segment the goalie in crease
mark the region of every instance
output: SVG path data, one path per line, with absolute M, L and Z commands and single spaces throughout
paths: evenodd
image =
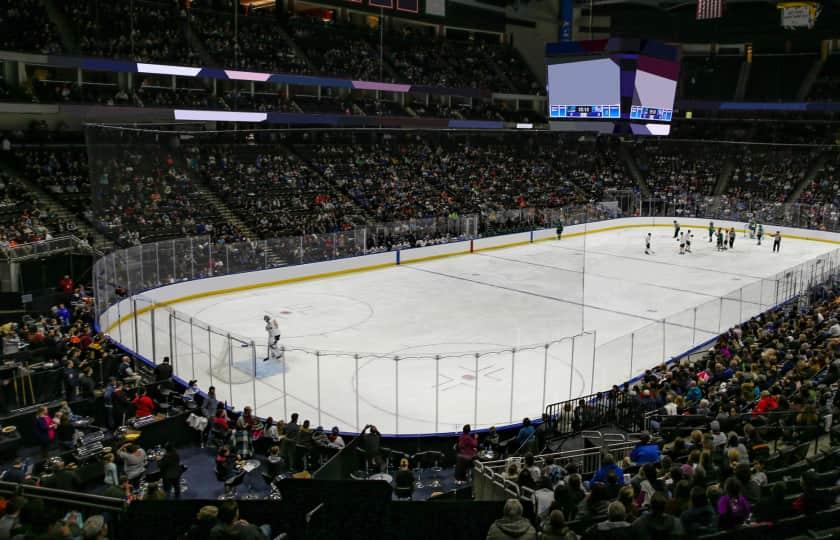
M 281 337 L 278 320 L 267 315 L 264 315 L 264 320 L 266 324 L 265 329 L 268 335 L 267 348 L 267 355 L 262 361 L 275 360 L 282 360 L 284 356 L 279 341 Z

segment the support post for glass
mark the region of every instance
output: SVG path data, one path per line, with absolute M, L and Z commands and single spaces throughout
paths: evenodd
M 355 419 L 356 431 L 360 433 L 359 410 L 359 355 L 355 353 L 354 357 L 355 369 L 354 385 L 355 397 Z M 437 398 L 436 400 L 436 408 L 437 406 Z M 436 409 L 436 415 L 437 413 L 437 407 Z
M 230 335 L 228 332 L 227 336 L 228 346 L 228 379 L 229 397 L 232 408 L 234 404 L 232 389 L 232 373 L 233 353 L 232 340 Z
M 596 353 L 597 331 L 593 329 L 593 340 L 592 361 L 592 365 L 590 383 L 590 395 L 594 394 L 594 383 L 595 367 Z
M 719 318 L 718 333 L 720 334 L 722 330 L 722 317 L 723 301 L 723 297 L 719 297 Z
M 511 352 L 511 370 L 510 393 L 509 420 L 513 424 L 513 411 L 514 399 L 515 377 L 515 359 L 516 349 L 512 347 Z
M 191 379 L 195 379 L 195 356 L 194 333 L 193 320 L 191 316 L 189 320 L 190 332 L 190 343 L 191 365 Z M 212 375 L 212 368 L 210 372 Z
M 569 387 L 569 394 L 568 399 L 571 400 L 572 398 L 573 387 L 574 373 L 575 351 L 575 338 L 573 335 L 571 343 L 571 360 L 570 364 Z
M 160 271 L 159 248 L 159 242 L 155 242 L 155 254 L 156 274 L 156 278 L 154 286 L 159 286 L 162 282 L 160 275 Z
M 547 379 L 547 375 L 548 353 L 550 345 L 547 342 L 544 347 L 544 364 L 543 377 L 542 400 L 542 409 L 544 412 L 546 405 L 546 399 Z
M 252 380 L 252 389 L 253 409 L 253 413 L 256 417 L 257 413 L 257 401 L 256 390 L 257 368 L 257 364 L 256 349 L 255 342 L 251 339 L 250 345 L 252 360 L 253 373 Z
M 122 341 L 122 337 L 121 326 L 122 328 L 121 319 L 121 302 L 117 301 L 117 331 L 118 339 L 121 343 Z
M 321 397 L 321 380 L 320 357 L 320 352 L 316 350 L 316 403 L 318 418 L 318 425 L 322 425 Z
M 666 322 L 664 318 L 662 320 L 662 362 L 664 363 L 666 360 Z
M 153 365 L 156 365 L 156 327 L 155 320 L 156 318 L 154 304 L 150 310 L 151 322 L 151 337 L 152 355 L 151 360 Z
M 132 301 L 133 325 L 134 330 L 133 335 L 133 343 L 135 352 L 139 352 L 139 325 L 138 321 L 139 315 L 137 309 L 137 302 L 136 298 L 132 298 L 131 303 Z M 119 323 L 119 317 L 118 320 Z
M 287 382 L 286 378 L 287 366 L 285 351 L 285 347 L 281 344 L 282 366 L 283 366 L 282 375 L 283 404 L 284 418 L 288 418 L 287 395 L 287 388 L 286 384 Z
M 692 336 L 692 345 L 693 347 L 696 342 L 696 336 L 697 314 L 697 307 L 694 307 L 693 310 Z
M 210 382 L 211 386 L 214 385 L 213 378 L 213 372 L 214 368 L 213 364 L 212 345 L 212 334 L 209 326 L 207 327 L 208 349 L 208 362 L 210 377 Z
M 441 359 L 440 355 L 436 355 L 435 358 L 435 419 L 435 432 L 439 431 L 439 377 L 439 364 Z
M 634 353 L 634 349 L 635 333 L 631 333 L 630 356 L 630 360 L 629 365 L 630 367 L 629 378 L 632 378 L 633 374 Z
M 743 287 L 739 289 L 739 316 L 738 320 L 739 324 L 743 321 Z
M 474 417 L 473 426 L 478 426 L 478 413 L 479 377 L 478 375 L 479 371 L 479 360 L 480 354 L 475 352 L 475 361 L 474 394 Z
M 170 312 L 169 313 L 169 355 L 172 362 L 172 366 L 173 370 L 177 373 L 176 366 L 176 360 L 175 353 L 176 347 L 174 347 L 175 336 L 174 321 L 174 313 Z
M 395 382 L 395 434 L 399 434 L 399 366 L 399 356 L 394 356 Z

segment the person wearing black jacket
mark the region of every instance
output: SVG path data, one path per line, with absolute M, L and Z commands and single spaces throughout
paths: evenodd
M 174 446 L 171 442 L 167 442 L 164 447 L 165 453 L 158 463 L 161 475 L 163 486 L 163 491 L 168 495 L 172 489 L 176 498 L 180 498 L 181 490 L 180 482 L 181 470 L 180 458 Z
M 168 381 L 171 379 L 173 372 L 169 357 L 164 357 L 162 363 L 157 365 L 154 370 L 155 382 L 163 382 Z

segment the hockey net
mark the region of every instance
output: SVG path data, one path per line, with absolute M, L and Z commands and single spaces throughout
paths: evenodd
M 240 384 L 248 382 L 254 377 L 253 358 L 253 350 L 250 344 L 234 338 L 229 339 L 225 336 L 221 336 L 221 346 L 214 349 L 211 358 L 211 372 L 212 380 L 222 382 L 226 384 Z

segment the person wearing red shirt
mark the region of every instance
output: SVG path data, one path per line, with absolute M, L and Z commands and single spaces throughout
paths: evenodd
M 59 282 L 59 287 L 62 292 L 69 295 L 73 293 L 75 289 L 75 285 L 73 279 L 68 275 L 64 275 Z
M 155 405 L 152 399 L 147 396 L 144 388 L 140 388 L 137 396 L 132 400 L 132 404 L 135 408 L 135 417 L 139 418 L 152 415 L 155 409 Z
M 463 427 L 462 434 L 459 436 L 457 444 L 457 460 L 455 472 L 455 479 L 459 482 L 465 482 L 467 479 L 467 472 L 472 466 L 472 462 L 476 455 L 477 451 L 477 436 L 471 432 L 471 426 L 468 424 Z
M 761 397 L 752 412 L 753 416 L 757 416 L 777 409 L 779 405 L 775 396 L 771 395 L 769 391 L 766 390 L 761 392 Z

